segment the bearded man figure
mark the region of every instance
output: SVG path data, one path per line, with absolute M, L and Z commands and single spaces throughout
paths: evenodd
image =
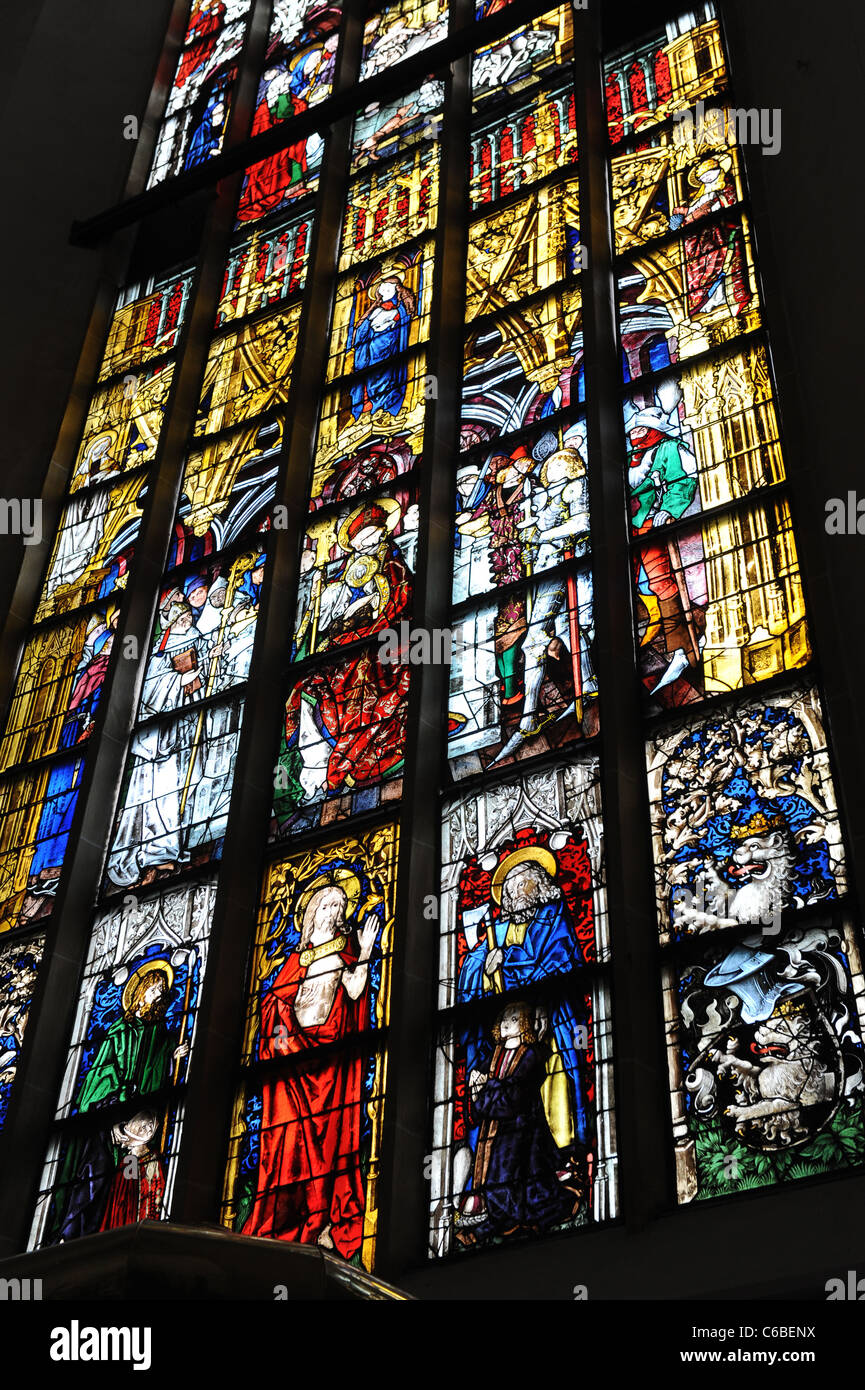
M 527 845 L 506 856 L 492 875 L 491 903 L 465 917 L 464 932 L 471 947 L 461 969 L 458 984 L 459 1002 L 522 990 L 539 981 L 569 973 L 586 962 L 570 910 L 554 877 L 557 867 L 554 855 L 541 845 Z M 550 1127 L 560 1149 L 584 1148 L 588 1131 L 587 1102 L 580 1058 L 578 1022 L 569 1000 L 560 1000 L 551 1011 L 549 1023 L 555 1050 L 549 1090 Z M 476 1066 L 476 1044 L 468 1039 L 467 1075 Z

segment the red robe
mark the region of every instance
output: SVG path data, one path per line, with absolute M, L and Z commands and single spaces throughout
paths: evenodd
M 103 1231 L 131 1224 L 147 1219 L 160 1220 L 165 1186 L 165 1179 L 161 1164 L 157 1159 L 152 1175 L 148 1177 L 148 1169 L 153 1160 L 144 1158 L 139 1160 L 139 1175 L 137 1179 L 125 1176 L 123 1157 L 110 1187 L 106 1210 L 99 1229 Z
M 360 1130 L 362 1095 L 362 1060 L 359 1054 L 315 1056 L 319 1046 L 351 1039 L 362 1027 L 366 1017 L 368 989 L 352 1002 L 340 978 L 328 1018 L 323 1024 L 302 1028 L 295 1019 L 294 1000 L 307 974 L 298 950 L 292 952 L 262 1001 L 260 1053 L 262 1060 L 305 1054 L 304 1064 L 281 1077 L 266 1078 L 263 1084 L 259 1167 L 256 1200 L 241 1233 L 313 1244 L 329 1222 L 334 1247 L 347 1260 L 360 1249 L 363 1234 L 364 1186 L 360 1166 Z M 350 939 L 338 958 L 350 968 L 357 960 L 357 949 Z
M 324 726 L 334 742 L 328 761 L 327 788 L 332 794 L 347 786 L 363 785 L 384 777 L 403 760 L 405 751 L 406 699 L 410 683 L 409 664 L 382 665 L 365 653 L 344 669 L 326 669 L 316 672 L 293 691 L 286 707 L 286 737 L 289 742 L 297 735 L 302 701 L 312 695 Z
M 289 193 L 292 183 L 302 181 L 307 174 L 306 138 L 299 142 L 292 144 L 250 167 L 245 180 L 239 201 L 237 216 L 239 221 L 253 220 L 282 205 Z M 250 135 L 254 137 L 281 123 L 272 113 L 265 97 L 256 110 Z M 292 94 L 293 115 L 307 110 L 307 101 Z
M 182 54 L 175 78 L 174 86 L 177 90 L 182 89 L 190 76 L 209 60 L 215 51 L 218 32 L 223 22 L 225 14 L 225 3 L 219 3 L 211 11 L 197 13 L 191 21 L 186 36 L 187 46 Z

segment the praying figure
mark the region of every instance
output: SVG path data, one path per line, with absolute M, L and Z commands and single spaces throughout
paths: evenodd
M 522 1232 L 541 1232 L 576 1215 L 582 1196 L 574 1171 L 563 1164 L 547 1120 L 542 1097 L 546 1076 L 546 1060 L 541 1041 L 541 1028 L 533 1010 L 523 1002 L 512 1002 L 500 1013 L 491 1031 L 495 1047 L 487 1070 L 472 1069 L 469 1075 L 470 1106 L 479 1123 L 470 1190 L 461 1197 L 454 1233 L 462 1245 L 480 1244 L 494 1236 L 507 1236 Z

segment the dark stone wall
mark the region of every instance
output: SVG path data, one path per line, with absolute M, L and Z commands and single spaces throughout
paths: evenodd
M 0 263 L 3 267 L 2 316 L 4 327 L 0 349 L 0 496 L 39 496 L 55 447 L 106 257 L 102 250 L 74 248 L 68 243 L 71 221 L 91 216 L 122 198 L 136 146 L 123 136 L 123 118 L 128 114 L 144 117 L 172 8 L 170 0 L 32 0 L 4 8 L 0 49 L 3 214 L 0 223 Z M 0 536 L 0 596 L 4 609 L 20 556 L 18 541 Z
M 759 255 L 778 380 L 795 523 L 836 757 L 838 783 L 849 831 L 854 887 L 865 879 L 865 722 L 859 716 L 865 637 L 862 597 L 865 536 L 829 536 L 824 527 L 826 500 L 857 489 L 865 497 L 858 407 L 863 395 L 858 344 L 863 294 L 858 235 L 863 213 L 857 142 L 865 47 L 865 9 L 853 0 L 724 0 L 738 105 L 781 109 L 782 147 L 774 158 L 748 151 Z M 124 262 L 124 237 L 109 251 L 74 248 L 68 242 L 70 224 L 108 207 L 122 196 L 136 147 L 123 138 L 123 116 L 144 115 L 170 17 L 178 8 L 165 0 L 31 0 L 4 15 L 0 63 L 0 107 L 3 117 L 3 324 L 0 401 L 3 422 L 0 497 L 39 495 L 61 428 L 79 357 L 98 354 L 97 334 L 86 338 L 91 309 Z M 856 1266 L 865 1233 L 861 1175 L 668 1214 L 635 1231 L 627 1226 L 417 1270 L 399 1281 L 421 1297 L 570 1298 L 573 1284 L 588 1284 L 590 1297 L 705 1297 L 717 1292 L 821 1298 L 825 1277 Z M 602 0 L 609 42 L 646 29 L 664 5 L 619 5 Z M 4 613 L 21 558 L 18 540 L 0 536 L 0 604 Z M 699 1280 L 685 1251 L 698 1254 Z

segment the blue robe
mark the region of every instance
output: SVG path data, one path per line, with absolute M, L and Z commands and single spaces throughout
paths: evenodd
M 363 318 L 355 328 L 352 344 L 354 351 L 354 371 L 361 371 L 387 361 L 408 348 L 411 317 L 403 304 L 388 301 L 376 307 L 397 310 L 398 320 L 392 327 L 377 331 L 372 324 L 372 313 Z M 356 420 L 363 412 L 366 396 L 371 401 L 373 409 L 386 411 L 396 417 L 404 403 L 407 380 L 407 368 L 404 362 L 396 366 L 371 373 L 364 382 L 351 388 L 352 415 Z
M 219 88 L 209 98 L 198 125 L 192 135 L 183 164 L 183 172 L 207 161 L 212 155 L 218 152 L 221 144 L 224 120 L 216 128 L 213 123 L 213 114 L 215 109 L 224 99 L 224 92 Z
M 567 914 L 564 902 L 560 900 L 536 909 L 528 924 L 522 944 L 504 944 L 512 921 L 502 916 L 495 924 L 495 941 L 504 951 L 501 972 L 506 990 L 513 998 L 521 990 L 538 981 L 564 974 L 585 963 L 583 953 Z M 588 1116 L 579 1058 L 574 1039 L 578 1021 L 570 1001 L 562 1000 L 555 1006 L 550 1018 L 550 1026 L 566 1072 L 570 1080 L 573 1099 L 575 1137 L 582 1144 L 586 1144 Z M 459 1003 L 486 997 L 484 968 L 488 952 L 487 936 L 483 935 L 463 963 L 458 984 Z M 482 1047 L 473 1036 L 467 1038 L 467 1080 L 477 1066 Z M 470 1142 L 474 1145 L 475 1128 Z

